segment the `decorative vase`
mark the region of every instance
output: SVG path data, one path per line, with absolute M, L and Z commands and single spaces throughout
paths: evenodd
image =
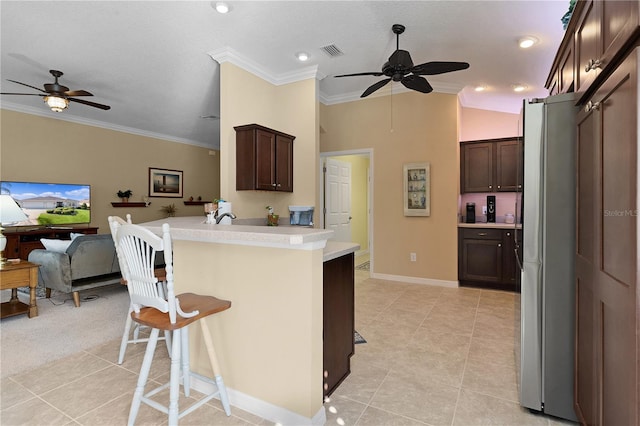
M 277 214 L 269 214 L 267 217 L 267 225 L 270 226 L 278 226 L 279 215 Z

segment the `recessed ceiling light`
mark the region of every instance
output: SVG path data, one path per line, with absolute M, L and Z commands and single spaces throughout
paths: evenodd
M 482 92 L 486 90 L 487 88 L 487 87 L 483 85 L 479 85 L 474 88 L 474 91 L 478 92 Z
M 230 10 L 230 8 L 228 4 L 224 2 L 212 2 L 212 4 L 217 12 L 223 14 L 225 14 L 229 12 Z
M 518 41 L 518 43 L 519 47 L 525 49 L 529 48 L 538 43 L 538 39 L 532 36 L 527 36 L 522 38 Z
M 308 60 L 309 58 L 309 54 L 305 52 L 297 52 L 295 56 L 299 61 L 304 62 Z
M 516 84 L 512 86 L 514 91 L 517 92 L 521 92 L 525 90 L 526 90 L 527 86 L 525 85 L 520 84 Z

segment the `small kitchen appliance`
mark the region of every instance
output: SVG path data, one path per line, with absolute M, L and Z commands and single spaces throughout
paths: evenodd
M 487 223 L 495 223 L 496 221 L 496 198 L 494 195 L 490 195 L 488 196 L 487 197 Z
M 290 216 L 290 224 L 300 226 L 313 226 L 313 218 L 314 206 L 289 206 Z
M 475 215 L 475 203 L 470 202 L 466 204 L 466 223 L 474 223 L 476 222 Z

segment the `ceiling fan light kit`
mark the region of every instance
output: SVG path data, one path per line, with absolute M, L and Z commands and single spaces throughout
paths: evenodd
M 45 96 L 43 99 L 46 104 L 50 107 L 52 111 L 57 112 L 61 112 L 68 107 L 68 103 L 69 103 L 67 99 L 55 96 Z
M 362 93 L 361 98 L 364 98 L 384 86 L 391 81 L 399 82 L 409 89 L 424 93 L 429 93 L 433 91 L 432 87 L 422 75 L 433 75 L 462 70 L 469 68 L 469 64 L 465 62 L 429 62 L 414 66 L 409 51 L 399 49 L 399 35 L 405 31 L 405 26 L 398 24 L 394 24 L 391 29 L 396 36 L 397 45 L 396 49 L 382 68 L 382 72 L 368 72 L 340 75 L 334 77 L 369 76 L 386 76 L 387 78 L 373 84 Z
M 62 76 L 63 72 L 56 70 L 49 70 L 50 73 L 55 79 L 54 83 L 48 83 L 44 84 L 44 90 L 40 88 L 14 80 L 7 80 L 39 91 L 43 93 L 0 93 L 2 95 L 41 96 L 46 104 L 55 112 L 60 112 L 67 108 L 70 101 L 105 110 L 110 110 L 110 106 L 75 98 L 82 96 L 94 96 L 86 90 L 75 90 L 71 91 L 68 87 L 59 84 L 58 78 Z

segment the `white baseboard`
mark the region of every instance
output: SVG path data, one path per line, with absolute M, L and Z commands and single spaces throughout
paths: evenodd
M 385 274 L 375 273 L 370 273 L 371 278 L 402 282 L 415 284 L 435 286 L 451 288 L 459 288 L 459 281 L 440 280 L 436 279 L 426 278 L 412 277 L 396 275 Z
M 227 392 L 229 399 L 232 415 L 234 406 L 235 407 L 270 421 L 276 424 L 284 426 L 291 425 L 299 425 L 320 426 L 326 424 L 326 413 L 323 405 L 313 417 L 308 418 L 284 408 L 259 399 L 236 390 L 227 387 Z M 210 383 L 200 380 L 196 377 L 192 377 L 191 387 L 196 390 L 205 394 L 208 394 L 216 390 L 216 386 Z

